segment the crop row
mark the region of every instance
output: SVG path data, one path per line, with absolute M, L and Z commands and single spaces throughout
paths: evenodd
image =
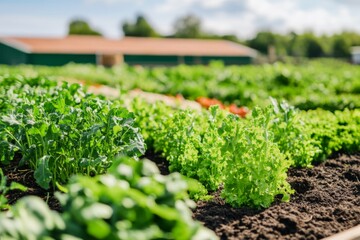
M 121 101 L 108 101 L 90 94 L 85 94 L 80 86 L 65 83 L 61 86 L 44 78 L 23 78 L 19 76 L 6 76 L 0 80 L 2 101 L 1 106 L 0 132 L 1 142 L 0 147 L 2 164 L 6 164 L 17 156 L 21 157 L 19 164 L 26 165 L 33 169 L 36 182 L 44 188 L 59 186 L 66 183 L 71 175 L 79 173 L 92 176 L 105 173 L 112 163 L 112 159 L 119 154 L 136 157 L 144 154 L 145 148 L 144 138 L 149 148 L 161 153 L 169 162 L 171 171 L 177 171 L 191 178 L 198 179 L 208 190 L 215 191 L 223 184 L 222 195 L 227 202 L 235 206 L 248 205 L 258 207 L 268 207 L 277 195 L 282 195 L 284 200 L 288 200 L 292 191 L 286 179 L 289 166 L 308 167 L 314 162 L 324 160 L 335 151 L 358 152 L 360 144 L 360 110 L 331 111 L 319 110 L 301 112 L 290 106 L 285 102 L 279 103 L 272 98 L 272 104 L 264 108 L 255 107 L 250 115 L 244 119 L 224 111 L 217 107 L 211 107 L 209 111 L 175 110 L 160 103 L 150 104 L 138 99 L 134 100 L 129 107 L 131 113 L 126 109 Z
M 180 94 L 189 99 L 196 99 L 200 97 L 206 97 L 218 99 L 226 104 L 236 104 L 240 106 L 266 106 L 270 96 L 280 100 L 284 99 L 295 107 L 305 110 L 320 108 L 333 111 L 338 110 L 360 108 L 360 84 L 358 80 L 360 76 L 360 71 L 358 67 L 342 62 L 324 61 L 314 61 L 298 66 L 287 64 L 280 64 L 256 66 L 224 66 L 220 63 L 213 63 L 208 66 L 180 66 L 168 68 L 157 67 L 153 68 L 134 67 L 123 65 L 108 69 L 103 67 L 87 65 L 68 65 L 64 67 L 26 66 L 0 68 L 0 74 L 9 73 L 13 74 L 18 73 L 30 76 L 45 76 L 60 79 L 68 78 L 81 80 L 86 79 L 92 83 L 99 83 L 118 87 L 123 91 L 139 88 L 145 91 L 175 95 Z
M 134 101 L 130 109 L 138 116 L 137 120 L 147 145 L 163 155 L 169 162 L 171 171 L 178 171 L 185 175 L 199 180 L 209 190 L 215 191 L 223 184 L 222 196 L 226 201 L 234 206 L 246 205 L 268 207 L 277 195 L 282 195 L 284 200 L 288 200 L 292 191 L 289 185 L 286 181 L 287 171 L 290 166 L 299 167 L 310 167 L 313 163 L 323 161 L 332 154 L 339 151 L 351 153 L 360 151 L 360 110 L 348 110 L 331 112 L 326 110 L 300 111 L 295 109 L 284 102 L 280 103 L 272 99 L 273 104 L 265 108 L 254 108 L 250 116 L 245 119 L 223 111 L 217 107 L 212 107 L 208 110 L 201 113 L 189 110 L 174 110 L 160 103 L 150 105 L 140 100 Z
M 116 101 L 112 102 L 84 93 L 79 85 L 69 85 L 65 83 L 61 86 L 56 86 L 56 83 L 42 78 L 35 78 L 23 79 L 19 77 L 3 77 L 0 83 L 0 96 L 2 100 L 0 108 L 0 161 L 5 164 L 13 160 L 16 154 L 21 157 L 19 164 L 28 166 L 35 171 L 34 175 L 37 183 L 47 190 L 51 185 L 66 183 L 70 176 L 77 173 L 89 175 L 95 175 L 105 173 L 107 168 L 111 165 L 111 159 L 117 155 L 122 154 L 134 157 L 144 154 L 145 148 L 142 136 L 134 125 L 134 115 L 121 106 Z

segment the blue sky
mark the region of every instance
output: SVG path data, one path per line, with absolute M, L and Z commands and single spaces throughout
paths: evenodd
M 360 0 L 71 0 L 0 0 L 0 36 L 65 36 L 67 32 L 67 27 L 70 20 L 76 18 L 81 18 L 86 20 L 96 29 L 100 31 L 107 37 L 116 38 L 122 36 L 121 25 L 125 20 L 133 21 L 137 14 L 143 14 L 154 27 L 162 34 L 171 34 L 172 27 L 176 19 L 189 13 L 195 14 L 201 18 L 205 30 L 220 34 L 235 34 L 241 38 L 250 38 L 259 30 L 271 30 L 282 33 L 292 30 L 300 33 L 307 30 L 311 30 L 318 34 L 339 32 L 343 30 L 351 30 L 360 32 Z

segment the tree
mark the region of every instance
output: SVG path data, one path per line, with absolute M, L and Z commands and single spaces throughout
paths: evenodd
M 306 48 L 306 56 L 310 58 L 314 58 L 323 56 L 324 52 L 323 48 L 319 41 L 315 38 L 309 38 L 307 39 Z
M 174 37 L 183 38 L 200 38 L 203 34 L 202 32 L 201 21 L 197 16 L 190 14 L 189 14 L 176 20 L 174 24 Z
M 274 33 L 268 31 L 258 32 L 255 38 L 254 38 L 248 41 L 248 45 L 253 48 L 259 51 L 264 54 L 267 54 L 269 46 L 274 46 L 275 44 L 275 38 Z
M 218 38 L 234 42 L 238 42 L 239 43 L 240 41 L 236 35 L 232 34 L 225 34 L 227 35 L 222 35 L 218 37 Z
M 349 41 L 346 41 L 346 39 L 342 37 L 336 37 L 333 43 L 333 56 L 335 57 L 346 58 L 350 57 L 350 49 L 351 45 Z
M 137 18 L 135 23 L 124 22 L 122 26 L 123 32 L 125 36 L 145 37 L 158 37 L 159 35 L 154 29 L 148 22 L 145 18 L 144 16 L 140 15 Z
M 271 32 L 269 31 L 261 31 L 252 39 L 247 42 L 249 46 L 263 53 L 264 54 L 268 54 L 269 49 L 274 49 L 276 54 L 280 56 L 287 55 L 287 51 L 286 46 L 290 45 L 289 44 L 289 37 Z
M 89 24 L 84 20 L 80 19 L 75 19 L 70 22 L 69 27 L 68 34 L 71 35 L 95 35 L 100 36 L 103 35 L 99 32 L 91 28 Z
M 291 32 L 288 34 L 289 36 L 288 52 L 291 56 L 298 57 L 304 57 L 305 55 L 305 46 L 302 37 L 295 32 Z

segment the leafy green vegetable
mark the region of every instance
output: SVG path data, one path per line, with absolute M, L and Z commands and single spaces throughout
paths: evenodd
M 313 145 L 317 147 L 319 150 L 314 157 L 312 161 L 323 161 L 333 153 L 341 151 L 348 153 L 355 153 L 360 151 L 360 109 L 353 110 L 335 111 L 334 113 L 320 109 L 300 113 L 304 124 L 304 132 L 311 137 Z
M 137 118 L 140 126 L 145 126 L 145 122 L 152 128 L 147 132 L 143 129 L 148 137 L 152 139 L 155 149 L 163 154 L 169 162 L 171 171 L 177 171 L 191 178 L 198 179 L 208 190 L 217 190 L 221 183 L 225 184 L 224 195 L 226 201 L 236 206 L 245 204 L 255 206 L 269 206 L 277 194 L 284 194 L 284 200 L 288 200 L 291 192 L 290 187 L 286 180 L 286 174 L 288 167 L 294 162 L 290 158 L 286 161 L 286 156 L 292 156 L 288 147 L 280 150 L 279 142 L 297 141 L 279 131 L 278 126 L 288 126 L 290 121 L 286 122 L 280 113 L 276 113 L 271 106 L 264 111 L 255 110 L 251 119 L 245 120 L 221 110 L 217 107 L 211 107 L 209 112 L 205 111 L 201 113 L 188 110 L 174 111 L 168 108 L 168 114 L 161 115 L 161 124 L 158 120 L 159 116 Z M 132 106 L 135 113 L 144 109 L 136 103 Z M 153 113 L 165 113 L 164 108 L 160 107 L 160 112 L 153 111 Z M 158 122 L 152 124 L 153 119 Z M 287 137 L 286 141 L 280 137 Z
M 263 110 L 256 108 L 252 111 L 251 125 L 246 122 L 237 121 L 234 125 L 234 117 L 230 115 L 225 121 L 222 127 L 221 131 L 225 134 L 226 142 L 222 150 L 222 156 L 224 156 L 227 164 L 225 169 L 226 175 L 222 195 L 228 203 L 234 206 L 238 206 L 245 205 L 259 207 L 268 207 L 274 200 L 275 196 L 282 195 L 284 201 L 290 200 L 290 194 L 294 192 L 286 181 L 287 175 L 287 170 L 290 166 L 291 162 L 285 160 L 285 154 L 282 153 L 275 141 L 275 135 L 272 131 L 272 115 L 270 111 Z
M 111 159 L 119 154 L 137 157 L 145 152 L 145 145 L 142 137 L 134 122 L 134 115 L 128 111 L 117 101 L 111 102 L 89 94 L 85 94 L 80 86 L 76 84 L 70 85 L 65 83 L 61 86 L 53 86 L 50 81 L 42 78 L 32 79 L 15 79 L 10 77 L 2 79 L 6 84 L 7 91 L 1 91 L 0 96 L 5 99 L 6 108 L 2 109 L 2 115 L 0 119 L 0 153 L 3 153 L 0 160 L 6 163 L 12 160 L 16 151 L 22 155 L 21 164 L 28 165 L 35 170 L 34 175 L 37 182 L 41 187 L 48 189 L 52 184 L 54 188 L 57 181 L 60 185 L 65 183 L 71 175 L 78 173 L 92 175 L 104 173 L 111 164 Z
M 94 177 L 82 176 L 74 176 L 67 185 L 68 193 L 56 193 L 63 207 L 63 213 L 51 211 L 43 201 L 36 197 L 26 197 L 18 201 L 14 207 L 7 213 L 0 213 L 0 239 L 6 239 L 147 239 L 218 239 L 213 232 L 205 228 L 198 222 L 192 221 L 192 213 L 189 207 L 193 207 L 194 203 L 188 199 L 186 183 L 178 173 L 174 173 L 167 176 L 160 175 L 156 165 L 148 160 L 139 161 L 130 158 L 122 157 L 115 160 L 108 174 Z
M 303 167 L 311 167 L 313 162 L 336 151 L 344 150 L 350 152 L 359 151 L 359 129 L 360 123 L 358 110 L 346 110 L 342 112 L 317 111 L 301 112 L 285 102 L 278 103 L 275 99 L 271 99 L 272 104 L 264 108 L 256 108 L 252 111 L 252 115 L 245 119 L 227 113 L 216 107 L 211 107 L 209 111 L 199 112 L 188 110 L 174 110 L 159 103 L 150 105 L 137 99 L 132 103 L 131 108 L 137 116 L 136 120 L 141 128 L 147 142 L 169 161 L 171 171 L 177 171 L 191 178 L 197 179 L 209 190 L 217 190 L 220 185 L 224 184 L 223 198 L 234 206 L 247 205 L 258 207 L 268 207 L 277 195 L 282 195 L 284 201 L 288 200 L 292 191 L 286 180 L 286 172 L 290 166 Z

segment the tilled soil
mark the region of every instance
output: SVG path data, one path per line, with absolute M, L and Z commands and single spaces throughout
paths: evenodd
M 14 181 L 23 185 L 27 187 L 27 191 L 13 190 L 8 192 L 6 196 L 10 205 L 14 204 L 17 200 L 25 196 L 29 195 L 33 195 L 37 196 L 41 198 L 49 205 L 51 209 L 61 211 L 61 207 L 59 202 L 54 195 L 54 191 L 50 190 L 45 190 L 38 186 L 34 178 L 34 171 L 25 166 L 21 167 L 17 166 L 19 165 L 20 156 L 16 156 L 14 160 L 8 165 L 0 165 L 0 166 L 4 173 L 6 177 L 8 186 L 9 184 Z
M 194 217 L 210 229 L 214 230 L 221 239 L 320 239 L 345 230 L 360 224 L 360 154 L 350 156 L 342 155 L 333 158 L 310 169 L 290 169 L 288 176 L 288 180 L 293 188 L 296 192 L 288 203 L 275 203 L 270 208 L 263 210 L 254 210 L 247 208 L 243 208 L 235 209 L 226 204 L 219 197 L 219 193 L 214 194 L 214 199 L 208 202 L 198 202 L 198 206 L 194 213 Z
M 289 169 L 288 180 L 296 192 L 288 203 L 275 202 L 269 209 L 259 210 L 248 208 L 233 208 L 224 202 L 220 197 L 220 191 L 213 193 L 214 197 L 210 202 L 198 202 L 193 214 L 194 218 L 204 223 L 204 225 L 216 232 L 220 239 L 320 239 L 345 230 L 360 224 L 360 154 L 348 156 L 343 154 L 332 158 L 310 169 Z M 14 203 L 19 198 L 29 194 L 41 196 L 54 210 L 61 211 L 60 205 L 51 191 L 45 191 L 38 187 L 33 178 L 33 172 L 25 168 L 18 168 L 15 160 L 10 166 L 1 166 L 9 182 L 16 181 L 28 187 L 28 192 L 11 191 L 7 196 L 10 203 Z M 153 160 L 159 167 L 163 174 L 168 174 L 167 162 L 155 154 L 148 152 L 145 157 Z

